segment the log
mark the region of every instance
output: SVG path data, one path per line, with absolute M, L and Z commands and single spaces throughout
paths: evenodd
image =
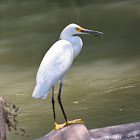
M 37 140 L 140 140 L 140 122 L 136 122 L 134 123 L 124 124 L 120 125 L 112 126 L 101 128 L 94 129 L 88 130 L 87 129 L 84 124 L 76 124 L 70 125 L 59 130 L 53 130 L 46 135 L 40 138 L 36 139 Z
M 5 120 L 4 109 L 4 105 L 5 101 L 4 98 L 0 97 L 0 140 L 6 140 L 6 133 Z

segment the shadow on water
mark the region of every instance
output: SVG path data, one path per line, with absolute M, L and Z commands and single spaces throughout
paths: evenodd
M 88 129 L 138 121 L 139 121 L 140 115 L 139 92 L 140 88 L 140 54 L 139 32 L 140 14 L 140 4 L 139 0 L 120 0 L 116 2 L 115 0 L 100 1 L 96 0 L 84 1 L 75 0 L 58 2 L 30 0 L 30 1 L 20 1 L 15 0 L 11 1 L 0 1 L 0 28 L 1 32 L 0 37 L 0 75 L 1 79 L 0 84 L 1 96 L 4 96 L 8 100 L 16 104 L 22 108 L 22 113 L 19 117 L 19 124 L 26 129 L 32 136 L 33 139 L 39 137 L 50 131 L 53 127 L 52 109 L 51 100 L 51 90 L 47 100 L 34 100 L 31 96 L 35 83 L 36 72 L 43 57 L 46 52 L 55 41 L 59 39 L 60 33 L 65 26 L 70 23 L 76 23 L 86 28 L 97 30 L 104 32 L 104 38 L 99 38 L 91 36 L 80 35 L 84 43 L 82 51 L 75 61 L 71 69 L 65 79 L 63 88 L 62 99 L 66 113 L 69 119 L 82 118 L 85 122 Z M 62 114 L 57 102 L 56 101 L 57 119 L 60 124 L 64 121 Z M 17 137 L 8 131 L 8 139 L 14 139 L 16 140 L 23 139 L 25 138 Z M 58 84 L 55 89 L 56 94 L 58 90 Z

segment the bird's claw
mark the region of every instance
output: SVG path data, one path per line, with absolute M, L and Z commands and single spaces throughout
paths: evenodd
M 57 124 L 55 121 L 54 129 L 61 129 L 65 127 L 65 125 L 64 127 L 65 123 L 63 124 Z
M 74 124 L 84 123 L 85 122 L 80 119 L 74 119 L 76 120 L 67 121 L 66 123 L 67 125 Z
M 73 124 L 80 124 L 85 122 L 80 119 L 76 119 L 74 120 L 68 121 L 68 120 L 63 124 L 57 124 L 55 121 L 55 124 L 54 129 L 61 129 L 68 125 Z

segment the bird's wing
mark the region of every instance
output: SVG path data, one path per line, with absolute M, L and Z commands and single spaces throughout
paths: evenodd
M 38 86 L 38 88 L 34 88 L 39 92 L 41 89 L 41 88 L 45 88 L 44 94 L 42 93 L 38 93 L 42 96 L 48 92 L 49 88 L 64 77 L 67 71 L 70 67 L 72 63 L 73 59 L 73 51 L 71 43 L 68 43 L 70 42 L 63 40 L 59 40 L 61 41 L 57 41 L 48 51 L 45 55 L 42 61 L 38 70 L 36 80 L 37 84 L 36 87 Z M 35 90 L 34 93 L 35 95 Z M 36 94 L 38 94 L 37 92 Z
M 48 79 L 48 76 L 49 78 L 52 70 L 57 72 L 57 71 L 59 67 L 59 71 L 62 67 L 64 71 L 61 72 L 63 72 L 68 69 L 71 64 L 73 60 L 73 51 L 71 43 L 67 42 L 69 41 L 61 40 L 60 40 L 58 41 L 53 45 L 52 46 L 47 52 L 44 57 L 41 63 L 37 73 L 36 82 L 39 82 L 43 80 L 43 81 Z

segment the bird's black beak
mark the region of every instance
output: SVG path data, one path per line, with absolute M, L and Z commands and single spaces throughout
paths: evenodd
M 95 36 L 102 37 L 103 33 L 98 31 L 90 30 L 86 29 L 82 29 L 80 32 L 91 35 Z

